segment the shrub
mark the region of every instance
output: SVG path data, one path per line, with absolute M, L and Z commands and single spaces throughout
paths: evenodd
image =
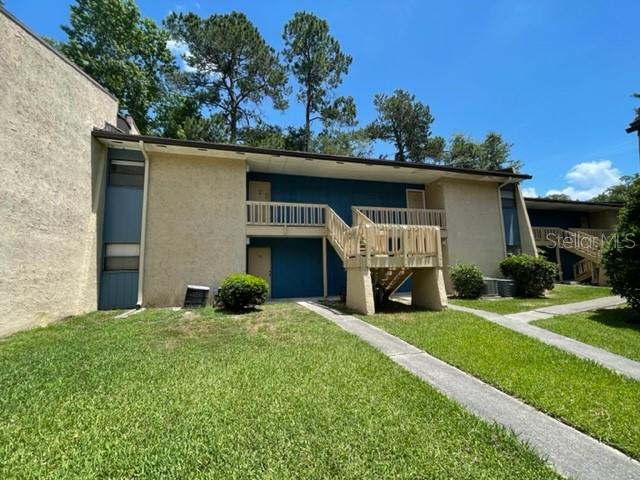
M 634 310 L 640 311 L 640 180 L 636 180 L 631 186 L 627 194 L 624 208 L 620 211 L 616 233 L 607 244 L 603 253 L 603 263 L 614 293 L 623 296 Z
M 450 276 L 457 294 L 461 298 L 472 299 L 476 299 L 480 297 L 483 291 L 485 286 L 482 272 L 478 266 L 474 264 L 457 264 L 451 269 Z
M 555 264 L 540 256 L 535 257 L 525 254 L 511 255 L 501 262 L 500 267 L 502 274 L 514 281 L 515 285 L 516 295 L 523 297 L 538 297 L 543 295 L 546 290 L 552 290 L 554 287 L 554 280 L 557 272 L 557 268 Z
M 262 278 L 252 275 L 239 273 L 230 275 L 223 280 L 218 292 L 218 299 L 224 308 L 234 311 L 239 311 L 254 307 L 265 302 L 267 298 L 268 290 L 268 282 Z

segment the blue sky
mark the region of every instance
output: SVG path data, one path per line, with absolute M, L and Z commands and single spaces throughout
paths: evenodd
M 549 191 L 561 191 L 586 200 L 611 184 L 621 175 L 639 171 L 637 138 L 624 131 L 640 101 L 631 98 L 633 91 L 640 91 L 640 63 L 637 43 L 640 3 L 636 0 L 605 1 L 601 0 L 470 0 L 446 1 L 394 0 L 321 1 L 137 0 L 143 13 L 159 22 L 171 11 L 194 11 L 201 15 L 238 10 L 247 14 L 270 44 L 280 50 L 282 27 L 295 11 L 305 9 L 327 19 L 334 35 L 354 58 L 351 70 L 338 93 L 355 97 L 361 125 L 374 119 L 372 95 L 404 87 L 430 106 L 435 117 L 434 133 L 448 137 L 458 131 L 480 139 L 489 130 L 499 131 L 513 145 L 513 157 L 524 162 L 524 171 L 535 176 L 524 186 L 542 196 Z M 6 0 L 6 7 L 39 34 L 64 39 L 60 26 L 68 21 L 69 0 Z M 292 108 L 282 114 L 263 108 L 268 120 L 282 124 L 301 124 L 303 112 L 292 97 Z M 392 147 L 381 146 L 377 153 L 390 153 Z

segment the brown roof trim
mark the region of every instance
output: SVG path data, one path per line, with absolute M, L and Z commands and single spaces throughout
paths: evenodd
M 608 207 L 619 208 L 623 207 L 624 203 L 622 202 L 599 202 L 585 201 L 569 200 L 549 199 L 533 197 L 524 197 L 525 202 L 533 202 L 544 203 L 557 204 L 576 205 L 595 206 Z
M 0 6 L 0 12 L 4 15 L 11 21 L 23 29 L 28 34 L 66 63 L 91 82 L 95 86 L 117 102 L 119 102 L 119 99 L 96 80 L 80 68 L 63 54 L 47 42 L 11 13 L 4 7 Z
M 298 158 L 310 158 L 322 160 L 339 161 L 372 165 L 419 169 L 485 176 L 490 176 L 519 179 L 523 180 L 532 179 L 531 175 L 514 173 L 505 171 L 488 171 L 427 164 L 421 164 L 366 158 L 316 153 L 254 147 L 243 145 L 206 142 L 200 141 L 186 140 L 149 136 L 121 134 L 98 129 L 94 129 L 92 133 L 94 137 L 116 140 L 137 142 L 141 141 L 153 144 L 198 148 L 245 153 L 251 153 L 278 156 L 286 156 Z

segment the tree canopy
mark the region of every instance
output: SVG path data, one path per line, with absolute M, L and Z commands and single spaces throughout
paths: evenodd
M 551 193 L 553 194 L 548 194 L 543 198 L 549 200 L 550 200 L 571 201 L 572 199 L 569 195 L 561 193 Z
M 69 24 L 61 27 L 69 39 L 65 42 L 59 42 L 55 45 L 86 72 L 119 98 L 121 107 L 131 115 L 142 132 L 148 132 L 151 123 L 150 110 L 165 93 L 163 83 L 164 75 L 175 68 L 172 56 L 166 45 L 168 35 L 150 19 L 142 17 L 134 0 L 78 0 L 71 6 Z
M 392 142 L 396 149 L 395 160 L 403 162 L 409 161 L 419 163 L 431 159 L 437 160 L 442 158 L 445 143 L 443 137 L 433 137 L 431 131 L 431 125 L 434 121 L 429 106 L 417 100 L 414 95 L 404 90 L 397 89 L 392 95 L 378 94 L 374 96 L 374 105 L 377 111 L 377 118 L 367 126 L 367 131 L 371 139 Z
M 235 143 L 238 139 L 238 131 L 241 124 L 246 126 L 259 119 L 259 108 L 266 98 L 270 98 L 275 109 L 282 110 L 287 107 L 287 75 L 274 49 L 267 44 L 257 29 L 242 12 L 234 12 L 223 15 L 213 15 L 207 18 L 202 18 L 193 13 L 181 14 L 172 13 L 166 20 L 166 25 L 174 39 L 185 44 L 189 52 L 182 57 L 190 69 L 184 73 L 184 82 L 200 104 L 218 110 L 225 121 L 228 131 L 228 142 Z
M 344 52 L 325 20 L 309 12 L 299 11 L 283 26 L 283 51 L 279 54 L 264 39 L 254 24 L 242 13 L 217 14 L 204 18 L 194 13 L 170 13 L 161 28 L 150 19 L 142 17 L 134 0 L 76 0 L 71 8 L 69 25 L 62 27 L 69 37 L 66 42 L 46 39 L 118 97 L 122 108 L 132 115 L 142 132 L 168 137 L 220 142 L 242 143 L 256 146 L 357 156 L 372 156 L 374 141 L 390 142 L 395 148 L 394 160 L 405 162 L 432 162 L 462 167 L 492 170 L 521 165 L 510 158 L 511 146 L 498 133 L 490 132 L 480 143 L 459 133 L 448 141 L 432 132 L 433 117 L 430 107 L 405 90 L 397 89 L 391 95 L 376 94 L 373 101 L 378 117 L 364 128 L 358 128 L 356 105 L 352 96 L 340 95 L 338 91 L 354 59 Z M 295 99 L 304 107 L 304 119 L 300 126 L 269 124 L 261 110 L 269 100 L 275 110 L 286 110 L 292 90 L 288 85 L 289 76 L 296 85 Z M 618 195 L 613 189 L 607 194 Z M 181 57 L 178 63 L 174 53 Z
M 333 98 L 333 92 L 342 82 L 342 77 L 346 74 L 352 61 L 352 57 L 342 52 L 339 42 L 329 32 L 329 26 L 326 21 L 310 13 L 304 12 L 297 12 L 284 28 L 283 38 L 285 45 L 283 53 L 288 69 L 296 79 L 299 87 L 296 99 L 304 105 L 305 115 L 304 121 L 305 143 L 305 150 L 310 150 L 312 138 L 311 123 L 319 119 L 328 127 L 331 122 L 351 126 L 355 125 L 356 113 L 355 103 L 352 97 L 341 97 Z
M 624 202 L 628 196 L 629 192 L 634 184 L 638 183 L 640 178 L 640 174 L 632 174 L 634 175 L 622 176 L 619 184 L 610 187 L 603 192 L 592 199 L 592 201 L 601 202 Z
M 495 132 L 489 132 L 481 142 L 477 142 L 469 137 L 462 134 L 457 134 L 453 135 L 449 142 L 448 148 L 444 153 L 442 157 L 443 164 L 464 168 L 488 170 L 498 170 L 504 168 L 512 168 L 517 171 L 521 166 L 520 162 L 510 158 L 510 154 L 512 145 L 504 141 L 501 135 Z

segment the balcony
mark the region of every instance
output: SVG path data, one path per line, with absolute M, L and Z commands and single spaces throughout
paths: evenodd
M 441 238 L 446 234 L 446 216 L 444 210 L 411 209 L 378 207 L 352 207 L 352 226 L 347 225 L 341 217 L 328 205 L 278 202 L 266 202 L 248 201 L 246 206 L 247 210 L 247 236 L 254 236 L 322 237 L 329 241 L 342 260 L 345 267 L 390 268 L 399 268 L 403 269 L 442 266 Z
M 324 204 L 314 204 L 279 202 L 269 202 L 247 201 L 247 235 L 254 236 L 326 236 L 327 220 L 327 211 L 330 207 Z M 436 226 L 440 228 L 443 237 L 446 233 L 446 217 L 445 210 L 439 209 L 418 209 L 396 208 L 365 206 L 353 206 L 352 211 L 352 224 L 362 223 L 362 219 L 367 219 L 372 223 L 381 225 L 412 226 Z

